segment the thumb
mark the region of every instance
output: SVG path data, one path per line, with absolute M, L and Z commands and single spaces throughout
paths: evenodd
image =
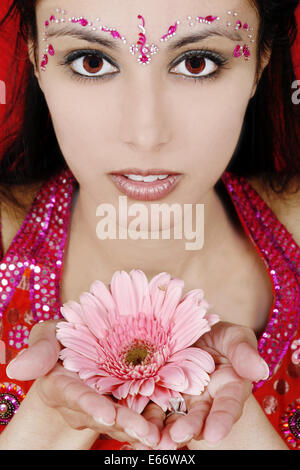
M 237 374 L 241 377 L 254 382 L 267 379 L 269 375 L 269 369 L 267 364 L 260 356 L 257 349 L 257 340 L 253 330 L 247 327 L 227 322 L 218 322 L 212 329 L 210 333 L 213 349 L 217 350 L 221 355 L 229 360 Z
M 227 324 L 223 336 L 223 350 L 230 361 L 235 371 L 239 376 L 252 381 L 266 380 L 269 376 L 269 368 L 266 362 L 260 356 L 257 349 L 257 339 L 252 329 L 243 326 L 231 324 Z
M 29 346 L 27 349 L 23 349 L 9 364 L 6 369 L 6 373 L 9 378 L 24 381 L 34 380 L 46 374 L 54 367 L 58 360 L 60 349 L 60 345 L 56 338 L 56 325 L 60 320 L 55 321 L 48 321 L 39 323 L 33 326 L 29 338 Z

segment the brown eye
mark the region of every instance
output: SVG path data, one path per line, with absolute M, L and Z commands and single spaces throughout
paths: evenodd
M 194 55 L 182 59 L 182 61 L 176 65 L 175 69 L 176 74 L 181 75 L 188 77 L 195 78 L 203 76 L 204 77 L 213 73 L 218 69 L 217 63 L 210 59 L 206 57 L 199 55 L 194 54 Z
M 85 71 L 91 74 L 95 73 L 100 72 L 103 67 L 103 59 L 94 55 L 88 55 L 84 57 L 83 64 Z
M 193 74 L 198 74 L 202 72 L 205 68 L 206 65 L 205 58 L 201 57 L 196 57 L 196 56 L 185 60 L 187 61 L 186 62 L 186 67 L 189 72 Z
M 116 72 L 116 68 L 106 59 L 96 54 L 86 54 L 72 61 L 70 66 L 72 70 L 76 72 L 84 77 L 101 77 L 105 75 L 113 75 L 113 72 Z

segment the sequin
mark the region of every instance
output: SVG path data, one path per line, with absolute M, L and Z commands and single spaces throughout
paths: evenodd
M 21 403 L 25 396 L 24 391 L 17 385 L 13 383 L 0 383 L 0 425 L 7 425 L 18 409 Z
M 286 411 L 284 415 L 282 416 L 281 421 L 281 431 L 286 441 L 291 447 L 296 449 L 300 449 L 300 399 L 296 400 L 298 401 L 293 402 L 288 406 Z
M 276 412 L 278 406 L 278 402 L 276 398 L 273 396 L 268 395 L 268 396 L 265 397 L 263 401 L 263 406 L 266 414 L 270 415 L 271 414 L 275 413 L 275 410 Z
M 289 386 L 288 382 L 283 379 L 278 379 L 280 380 L 275 381 L 274 386 L 274 388 L 278 394 L 282 395 L 286 394 L 289 390 Z

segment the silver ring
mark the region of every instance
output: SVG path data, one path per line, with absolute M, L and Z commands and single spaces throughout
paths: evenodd
M 186 415 L 187 413 L 188 412 L 181 411 L 184 406 L 185 408 L 185 402 L 183 398 L 181 397 L 177 397 L 175 398 L 171 398 L 169 399 L 169 403 L 171 410 L 168 410 L 168 412 L 166 418 L 167 418 L 171 415 L 175 414 Z

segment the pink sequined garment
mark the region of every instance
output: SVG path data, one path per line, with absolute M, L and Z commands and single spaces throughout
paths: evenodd
M 72 198 L 76 182 L 70 170 L 62 170 L 58 176 L 51 179 L 38 192 L 22 225 L 5 255 L 1 250 L 0 273 L 0 429 L 1 431 L 17 411 L 32 382 L 12 382 L 5 373 L 7 363 L 23 348 L 27 346 L 31 327 L 37 322 L 60 318 L 60 286 L 62 278 L 65 252 L 68 240 Z M 300 449 L 300 330 L 299 326 L 300 304 L 300 248 L 264 201 L 244 178 L 225 172 L 221 178 L 231 198 L 245 232 L 264 261 L 273 285 L 274 300 L 265 329 L 259 340 L 258 348 L 261 355 L 269 365 L 271 375 L 268 380 L 253 384 L 253 393 L 267 416 L 280 435 L 291 449 Z M 124 444 L 101 435 L 94 445 L 92 449 L 118 449 Z

